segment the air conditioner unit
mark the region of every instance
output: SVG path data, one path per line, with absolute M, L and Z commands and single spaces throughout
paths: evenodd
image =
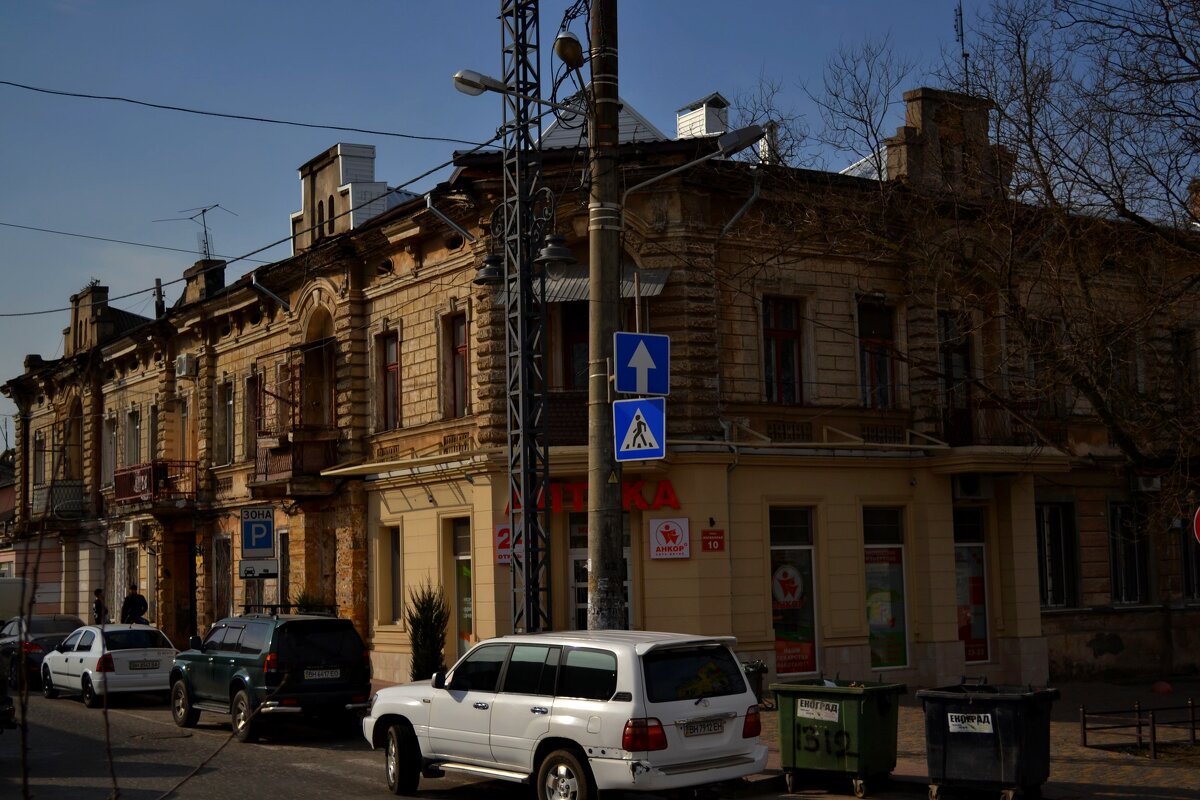
M 181 354 L 176 357 L 175 364 L 175 372 L 177 377 L 195 377 L 198 372 L 198 362 L 196 356 L 191 354 Z
M 960 473 L 952 476 L 952 491 L 954 500 L 983 500 L 990 499 L 993 494 L 993 477 L 976 473 Z
M 1146 493 L 1161 491 L 1161 477 L 1157 476 L 1133 476 L 1132 481 L 1132 491 Z

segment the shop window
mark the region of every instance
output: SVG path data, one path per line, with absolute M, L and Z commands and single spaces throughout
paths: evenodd
M 234 457 L 235 428 L 234 389 L 233 381 L 225 381 L 217 386 L 215 402 L 214 449 L 213 464 L 217 466 L 231 464 Z
M 382 544 L 385 549 L 382 560 L 387 566 L 387 574 L 381 577 L 380 585 L 387 587 L 389 591 L 386 603 L 381 604 L 386 610 L 383 620 L 384 624 L 402 625 L 404 620 L 404 594 L 402 564 L 402 544 L 400 527 L 385 527 Z
M 893 409 L 897 403 L 895 377 L 895 313 L 893 308 L 876 303 L 860 301 L 858 305 L 858 322 L 860 385 L 863 407 L 877 409 Z
M 464 517 L 451 520 L 450 525 L 455 583 L 455 623 L 457 647 L 457 654 L 460 658 L 470 649 L 473 636 L 473 580 L 470 519 Z
M 1040 603 L 1043 608 L 1075 607 L 1078 603 L 1078 547 L 1074 519 L 1073 506 L 1065 503 L 1043 503 L 1036 506 L 1036 513 Z
M 892 507 L 863 508 L 863 527 L 865 554 L 866 597 L 871 668 L 903 667 L 908 665 L 904 568 L 903 509 Z
M 1113 604 L 1131 604 L 1142 603 L 1148 601 L 1149 579 L 1149 538 L 1138 523 L 1133 504 L 1118 502 L 1109 505 L 1109 533 L 1111 576 L 1111 595 Z
M 811 673 L 817 671 L 815 612 L 816 593 L 813 550 L 814 537 L 813 510 L 807 507 L 772 507 L 769 512 L 771 567 L 771 597 L 777 674 Z
M 378 422 L 380 430 L 394 430 L 400 428 L 400 344 L 398 331 L 391 331 L 378 338 L 378 349 L 381 365 L 379 391 L 379 418 Z
M 141 415 L 139 409 L 131 409 L 126 414 L 124 432 L 123 466 L 134 466 L 141 463 Z
M 445 316 L 443 320 L 443 391 L 444 414 L 449 417 L 456 418 L 466 416 L 469 410 L 469 365 L 467 317 L 462 311 Z
M 802 361 L 801 302 L 796 298 L 764 297 L 762 311 L 763 365 L 766 401 L 771 403 L 796 404 L 803 402 L 802 383 Z
M 954 513 L 955 567 L 958 626 L 958 639 L 964 643 L 965 659 L 968 664 L 989 661 L 989 643 L 986 574 L 986 556 L 984 522 L 984 508 L 956 508 Z

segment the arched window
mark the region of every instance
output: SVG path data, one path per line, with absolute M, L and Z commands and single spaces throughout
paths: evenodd
M 318 201 L 316 223 L 313 235 L 314 240 L 320 238 L 324 232 L 325 216 L 324 201 Z
M 335 203 L 334 196 L 330 195 L 328 199 L 328 206 L 329 216 L 326 231 L 328 235 L 333 235 L 336 215 L 335 210 Z

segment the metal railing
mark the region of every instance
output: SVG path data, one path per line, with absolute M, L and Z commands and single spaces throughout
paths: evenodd
M 80 480 L 56 480 L 46 484 L 37 485 L 32 488 L 30 513 L 33 519 L 43 519 L 51 517 L 62 519 L 77 519 L 83 516 L 87 510 L 84 498 L 84 481 Z
M 1196 706 L 1190 697 L 1184 705 L 1143 709 L 1138 701 L 1131 709 L 1099 711 L 1088 711 L 1084 705 L 1079 706 L 1080 732 L 1080 742 L 1083 747 L 1100 747 L 1127 746 L 1130 741 L 1139 751 L 1149 744 L 1149 757 L 1153 760 L 1158 758 L 1158 747 L 1163 744 L 1179 744 L 1185 741 L 1179 738 L 1161 739 L 1160 734 L 1162 729 L 1187 732 L 1186 743 L 1194 746 L 1197 742 L 1197 727 Z M 1089 734 L 1106 733 L 1108 740 L 1115 737 L 1117 741 L 1089 742 Z

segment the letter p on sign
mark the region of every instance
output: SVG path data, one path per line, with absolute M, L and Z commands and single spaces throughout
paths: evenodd
M 242 559 L 275 558 L 274 516 L 273 508 L 247 508 L 241 510 L 241 519 Z

